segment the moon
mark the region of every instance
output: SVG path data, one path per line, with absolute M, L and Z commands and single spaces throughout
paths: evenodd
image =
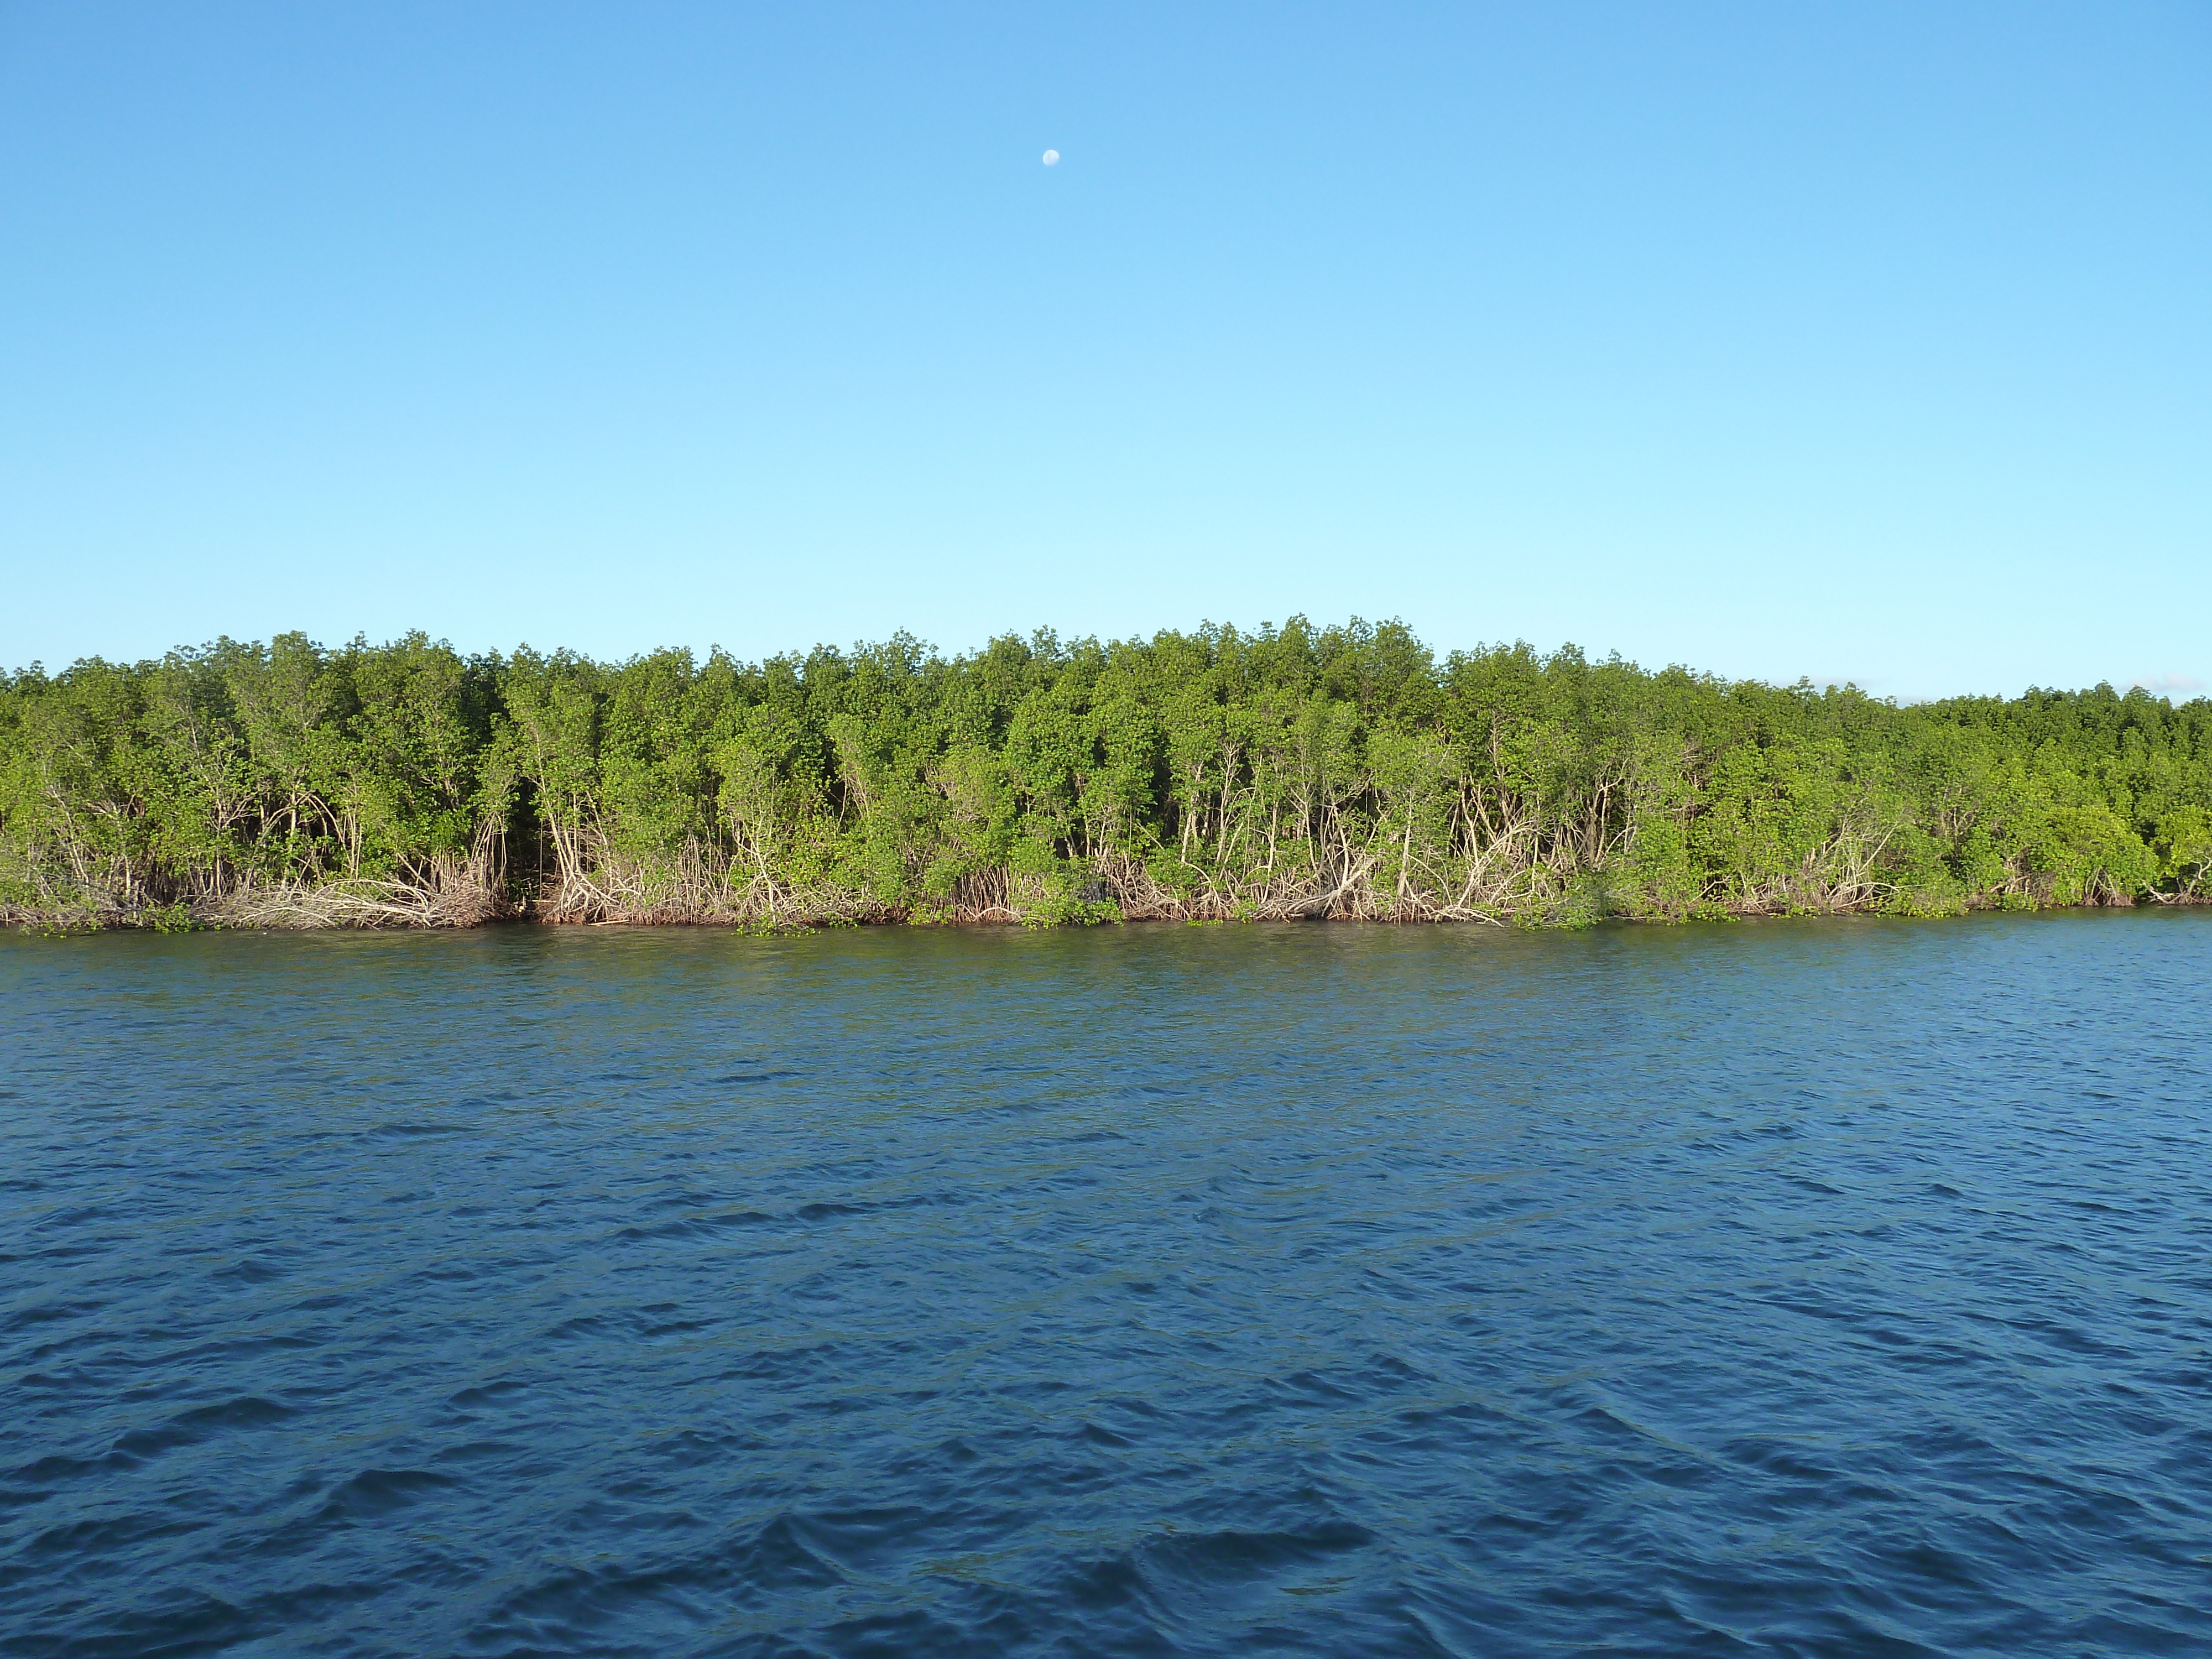
M 1060 159 L 1060 152 L 1054 149 L 1048 149 L 1042 155 L 1042 164 L 1048 167 L 1056 166 Z

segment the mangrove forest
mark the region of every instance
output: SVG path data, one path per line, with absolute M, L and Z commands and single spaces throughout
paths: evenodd
M 750 662 L 674 649 L 604 664 L 567 651 L 468 657 L 418 634 L 387 644 L 223 641 L 129 665 L 95 659 L 0 676 L 0 921 L 40 927 L 471 926 L 501 920 L 754 926 L 1327 918 L 1555 924 L 1842 912 L 1939 915 L 1975 908 L 2203 902 L 2212 885 L 2212 705 L 2100 688 L 1899 705 L 1848 688 L 1778 687 L 1512 645 L 1437 656 L 1400 623 L 1316 628 L 1299 619 L 1249 633 L 1222 625 L 1119 641 L 1008 636 L 949 659 L 908 638 Z

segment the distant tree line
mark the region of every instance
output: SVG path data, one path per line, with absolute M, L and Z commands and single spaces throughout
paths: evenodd
M 568 652 L 466 657 L 422 636 L 325 648 L 295 633 L 262 645 L 223 641 L 128 666 L 96 659 L 0 677 L 0 918 L 46 926 L 469 926 L 501 918 L 794 926 L 842 921 L 1085 921 L 1130 918 L 1475 920 L 1554 924 L 1849 911 L 1931 915 L 1970 908 L 2202 902 L 2212 860 L 2212 706 L 2098 689 L 1898 706 L 1849 689 L 1778 688 L 1513 645 L 1437 658 L 1400 623 L 1317 628 L 1297 619 L 1250 634 L 1224 626 L 1124 641 L 1008 636 L 949 659 L 908 638 L 745 663 L 675 649 L 604 665 Z

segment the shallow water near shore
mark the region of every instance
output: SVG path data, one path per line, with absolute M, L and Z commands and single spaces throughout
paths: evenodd
M 763 939 L 715 931 L 507 928 L 461 934 L 0 939 L 0 1652 L 13 1654 L 2121 1654 L 2203 1652 L 2212 1602 L 2212 914 L 1794 922 L 1555 933 L 1340 927 L 846 932 Z

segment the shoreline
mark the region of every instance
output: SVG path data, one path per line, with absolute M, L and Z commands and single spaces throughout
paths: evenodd
M 643 913 L 606 915 L 536 914 L 514 909 L 463 921 L 392 917 L 380 920 L 282 919 L 196 911 L 189 905 L 144 907 L 136 911 L 31 910 L 0 907 L 0 929 L 22 935 L 73 937 L 124 933 L 461 933 L 497 928 L 588 929 L 600 927 L 713 930 L 773 936 L 854 929 L 975 930 L 1052 930 L 1127 927 L 1358 926 L 1384 927 L 1493 927 L 1531 931 L 1575 931 L 1605 923 L 1658 927 L 1790 920 L 1951 921 L 1972 915 L 2178 911 L 2212 908 L 2212 896 L 2157 896 L 2147 902 L 2121 896 L 2081 902 L 1966 903 L 1939 911 L 1866 905 L 1844 907 L 1752 908 L 1706 905 L 1666 915 L 1607 909 L 1566 915 L 1531 911 L 1452 915 L 1326 914 L 1177 914 L 1158 911 L 1038 920 L 1008 914 L 873 914 L 797 915 L 775 919 L 726 914 Z

